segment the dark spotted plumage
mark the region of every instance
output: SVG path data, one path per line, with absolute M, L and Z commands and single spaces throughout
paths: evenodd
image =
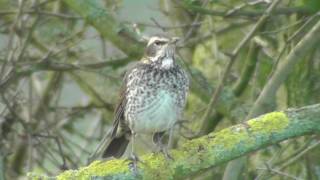
M 129 137 L 134 138 L 135 133 L 155 134 L 159 135 L 159 133 L 166 131 L 172 128 L 177 120 L 181 117 L 182 112 L 186 102 L 186 98 L 189 86 L 189 80 L 186 73 L 175 61 L 174 53 L 175 49 L 175 39 L 163 37 L 152 37 L 149 41 L 143 59 L 127 72 L 124 79 L 120 102 L 116 109 L 111 140 L 102 157 L 111 157 L 109 156 L 119 157 L 123 154 L 129 141 Z M 159 139 L 157 136 L 153 139 Z

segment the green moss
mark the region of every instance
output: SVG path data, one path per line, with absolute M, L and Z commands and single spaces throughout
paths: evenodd
M 213 133 L 195 140 L 187 141 L 182 147 L 183 152 L 190 154 L 191 157 L 193 153 L 197 153 L 201 158 L 201 149 L 209 147 L 209 151 L 204 151 L 208 157 L 202 161 L 211 161 L 211 163 L 215 161 L 219 161 L 219 159 L 223 159 L 228 153 L 227 152 L 239 151 L 239 149 L 245 149 L 248 147 L 252 147 L 256 142 L 255 138 L 251 137 L 250 133 L 259 133 L 263 134 L 277 132 L 287 127 L 289 123 L 289 120 L 284 112 L 274 112 L 248 121 L 249 129 L 244 125 L 241 124 L 224 129 L 216 133 Z M 211 149 L 215 152 L 214 154 L 210 153 Z M 218 152 L 223 152 L 221 154 Z
M 216 133 L 208 134 L 210 135 L 206 136 L 193 140 L 187 142 L 182 146 L 182 150 L 183 150 L 191 155 L 194 153 L 201 153 L 201 150 L 210 147 L 229 150 L 233 148 L 237 148 L 237 145 L 241 144 L 242 140 L 247 140 L 248 136 L 248 133 L 245 127 L 241 125 L 237 125 L 229 128 L 224 129 Z
M 139 168 L 143 169 L 141 170 L 145 170 L 144 173 L 144 178 L 147 179 L 167 179 L 170 177 L 172 177 L 173 172 L 172 168 L 169 168 L 170 164 L 169 160 L 165 159 L 164 155 L 160 153 L 151 153 L 153 154 L 144 155 L 142 158 L 142 163 L 139 164 Z
M 154 153 L 145 155 L 141 157 L 142 162 L 138 164 L 138 168 L 145 179 L 173 179 L 179 177 L 184 177 L 192 172 L 209 167 L 218 162 L 222 162 L 234 154 L 240 154 L 250 148 L 252 148 L 257 141 L 257 136 L 252 136 L 252 134 L 261 134 L 262 138 L 266 134 L 270 134 L 284 130 L 289 124 L 289 120 L 285 113 L 281 112 L 273 112 L 248 121 L 247 123 L 249 128 L 242 124 L 230 127 L 222 130 L 218 132 L 207 135 L 200 138 L 188 141 L 178 150 L 171 150 L 170 153 L 174 160 L 173 162 L 167 159 L 160 153 Z M 111 160 L 106 162 L 96 161 L 91 164 L 87 167 L 82 168 L 78 170 L 73 170 L 65 171 L 56 178 L 62 180 L 73 179 L 90 179 L 94 177 L 110 177 L 130 179 L 136 179 L 128 167 L 129 161 L 121 159 L 119 160 Z
M 95 161 L 88 166 L 80 169 L 78 170 L 72 170 L 66 171 L 61 174 L 56 178 L 59 180 L 65 180 L 77 178 L 78 179 L 90 179 L 91 177 L 104 176 L 114 175 L 122 173 L 125 173 L 129 171 L 128 166 L 128 161 L 124 160 L 111 160 L 107 162 L 97 161 Z
M 227 149 L 233 148 L 242 141 L 244 141 L 242 140 L 248 137 L 248 135 L 246 129 L 242 126 L 234 126 L 229 128 L 221 130 L 220 132 L 216 133 L 213 141 L 211 141 L 212 146 L 213 145 L 215 144 L 221 146 L 222 146 Z
M 55 177 L 51 177 L 39 174 L 33 173 L 27 173 L 27 175 L 28 179 L 37 180 L 55 180 L 56 178 Z
M 61 174 L 57 177 L 58 180 L 79 179 L 89 179 L 93 177 L 104 177 L 111 176 L 115 177 L 121 174 L 128 174 L 127 179 L 135 179 L 130 170 L 128 164 L 130 161 L 122 159 L 112 160 L 106 162 L 96 161 L 86 167 L 82 168 L 78 170 L 72 170 L 66 171 Z M 168 177 L 172 177 L 173 173 L 173 169 L 168 167 L 171 163 L 161 154 L 149 154 L 141 157 L 141 161 L 138 165 L 138 169 L 143 172 L 144 178 L 149 179 L 167 179 Z M 124 176 L 120 176 L 123 178 Z
M 259 117 L 255 119 L 250 120 L 246 123 L 250 126 L 250 130 L 254 132 L 265 133 L 270 133 L 280 131 L 287 127 L 289 123 L 289 120 L 286 114 L 282 112 L 273 112 Z
M 186 161 L 181 161 L 187 163 L 183 164 L 179 164 L 179 166 L 183 166 L 179 172 L 179 174 L 190 174 L 190 172 L 181 172 L 182 170 L 187 171 L 192 171 L 196 172 L 198 169 L 193 168 L 199 168 L 199 164 L 201 164 L 202 168 L 207 168 L 211 166 L 213 162 L 217 162 L 223 160 L 227 156 L 233 153 L 232 152 L 236 151 L 240 148 L 244 149 L 244 147 L 248 145 L 251 146 L 250 139 L 248 142 L 248 134 L 246 128 L 242 125 L 238 125 L 220 131 L 216 133 L 212 133 L 207 136 L 202 137 L 197 139 L 186 142 L 182 147 L 180 152 L 185 154 L 181 156 L 188 157 Z M 176 171 L 180 170 L 177 166 Z M 241 142 L 246 141 L 246 144 Z M 254 140 L 251 141 L 254 143 Z

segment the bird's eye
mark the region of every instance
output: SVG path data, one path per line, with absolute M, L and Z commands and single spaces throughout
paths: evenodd
M 164 44 L 164 42 L 160 41 L 156 41 L 153 43 L 157 46 L 160 46 Z

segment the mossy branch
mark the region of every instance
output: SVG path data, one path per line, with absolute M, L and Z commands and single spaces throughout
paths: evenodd
M 128 165 L 130 161 L 122 159 L 106 161 L 96 161 L 89 165 L 78 170 L 72 170 L 66 171 L 57 176 L 57 179 L 91 179 L 94 177 L 103 177 L 107 179 L 181 179 L 197 172 L 226 162 L 254 151 L 258 150 L 270 145 L 278 143 L 287 139 L 314 133 L 320 133 L 320 104 L 316 104 L 298 109 L 290 109 L 286 111 L 272 112 L 250 120 L 245 124 L 239 124 L 222 130 L 218 132 L 209 134 L 200 138 L 188 141 L 179 148 L 169 152 L 175 160 L 168 160 L 161 154 L 148 154 L 141 157 L 142 163 L 138 163 L 139 176 L 134 176 L 130 170 Z M 35 179 L 40 178 L 39 176 L 29 174 Z
M 299 61 L 303 60 L 303 57 L 314 47 L 319 43 L 320 35 L 320 21 L 315 21 L 315 24 L 305 35 L 290 52 L 284 59 L 280 61 L 271 77 L 263 88 L 259 96 L 250 110 L 245 120 L 250 119 L 257 116 L 265 113 L 270 107 L 277 91 L 284 82 L 288 77 L 291 72 Z M 244 165 L 245 158 L 241 158 L 230 164 L 229 163 L 224 174 L 224 179 L 233 179 L 234 177 L 238 177 L 241 172 L 241 168 L 244 167 L 239 165 L 240 164 Z

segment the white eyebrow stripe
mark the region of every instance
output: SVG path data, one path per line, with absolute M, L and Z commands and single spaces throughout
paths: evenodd
M 166 38 L 163 38 L 155 36 L 156 37 L 151 37 L 147 45 L 149 46 L 149 45 L 158 40 L 161 41 L 167 41 L 165 42 L 170 41 Z

